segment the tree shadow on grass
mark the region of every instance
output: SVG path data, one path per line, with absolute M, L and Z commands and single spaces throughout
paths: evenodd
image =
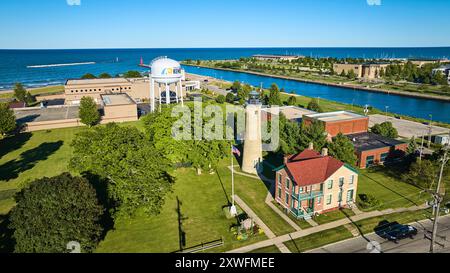
M 54 153 L 60 149 L 64 142 L 62 141 L 56 141 L 58 142 L 44 143 L 33 149 L 24 152 L 20 155 L 19 159 L 15 159 L 8 162 L 0 166 L 0 180 L 8 181 L 14 179 L 18 177 L 20 173 L 24 172 L 31 169 L 40 161 L 46 160 L 50 156 Z
M 105 209 L 105 211 L 101 218 L 100 223 L 103 229 L 102 233 L 100 237 L 100 241 L 104 240 L 108 232 L 114 228 L 114 220 L 112 216 L 115 205 L 112 202 L 108 196 L 108 191 L 107 187 L 108 183 L 108 180 L 101 177 L 95 174 L 87 172 L 82 173 L 82 177 L 86 178 L 94 188 L 96 192 L 99 202 Z
M 7 227 L 10 223 L 9 218 L 9 214 L 7 215 L 0 215 L 0 253 L 10 253 L 14 252 L 14 248 L 15 242 L 13 238 L 13 231 Z
M 31 137 L 33 135 L 30 133 L 22 133 L 14 136 L 8 137 L 4 139 L 0 140 L 0 159 L 4 156 L 11 152 L 19 149 L 25 145 Z

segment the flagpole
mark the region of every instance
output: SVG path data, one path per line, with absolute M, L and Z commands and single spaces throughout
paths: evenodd
M 233 145 L 231 145 L 231 167 L 232 185 L 232 205 L 230 208 L 230 213 L 232 216 L 236 216 L 237 214 L 237 210 L 235 205 L 234 188 L 234 162 L 233 158 L 234 156 L 234 152 Z

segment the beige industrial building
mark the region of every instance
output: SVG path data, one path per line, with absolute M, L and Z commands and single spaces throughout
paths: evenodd
M 304 58 L 304 56 L 294 55 L 266 55 L 258 54 L 252 56 L 254 59 L 264 61 L 272 60 L 279 61 L 291 61 L 299 59 Z
M 78 79 L 68 80 L 65 85 L 65 104 L 70 105 L 78 105 L 82 97 L 92 97 L 99 105 L 101 102 L 101 96 L 107 94 L 112 94 L 121 93 L 128 94 L 134 101 L 138 103 L 149 100 L 150 96 L 150 83 L 148 78 L 134 78 L 130 79 L 124 78 L 111 78 L 109 79 Z M 183 97 L 186 97 L 186 91 L 192 91 L 200 88 L 200 82 L 196 81 L 181 81 Z M 156 100 L 160 100 L 161 94 L 155 93 Z M 170 93 L 175 92 L 175 87 L 171 85 Z M 155 89 L 158 90 L 158 83 L 155 84 Z M 163 89 L 166 87 L 160 87 Z
M 113 94 L 101 95 L 103 110 L 104 111 L 102 120 L 104 123 L 115 122 L 121 122 L 134 121 L 138 120 L 138 115 L 136 102 L 133 101 L 128 94 L 125 94 Z
M 389 63 L 368 63 L 364 64 L 334 64 L 333 67 L 334 72 L 339 75 L 344 71 L 347 75 L 349 71 L 353 70 L 357 78 L 372 79 L 376 79 L 380 77 L 380 73 L 383 68 L 384 72 L 389 65 Z

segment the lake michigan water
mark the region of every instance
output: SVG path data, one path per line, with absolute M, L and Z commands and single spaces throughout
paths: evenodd
M 115 75 L 130 70 L 147 71 L 137 66 L 142 56 L 146 63 L 159 56 L 167 56 L 176 60 L 195 59 L 235 59 L 241 57 L 249 57 L 255 54 L 296 54 L 317 57 L 351 57 L 374 58 L 450 58 L 450 47 L 442 47 L 438 48 L 221 48 L 187 49 L 98 49 L 76 50 L 0 50 L 0 90 L 10 89 L 18 81 L 29 87 L 39 87 L 49 85 L 63 84 L 67 79 L 78 78 L 86 73 L 99 74 L 105 72 Z M 387 105 L 390 112 L 428 119 L 430 114 L 436 120 L 450 123 L 450 102 L 414 98 L 335 87 L 326 86 L 245 74 L 192 67 L 186 67 L 187 72 L 212 76 L 230 81 L 239 80 L 258 86 L 261 82 L 267 88 L 271 83 L 275 83 L 289 91 L 294 91 L 299 94 L 314 97 L 318 97 L 356 105 L 369 105 L 384 110 Z

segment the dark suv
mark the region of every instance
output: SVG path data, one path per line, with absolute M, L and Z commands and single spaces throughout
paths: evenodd
M 384 222 L 380 222 L 378 226 L 374 230 L 376 234 L 383 238 L 396 243 L 400 240 L 401 240 L 405 238 L 410 238 L 412 239 L 417 235 L 418 231 L 415 227 L 408 225 L 402 225 L 397 222 L 393 222 L 383 221 Z

